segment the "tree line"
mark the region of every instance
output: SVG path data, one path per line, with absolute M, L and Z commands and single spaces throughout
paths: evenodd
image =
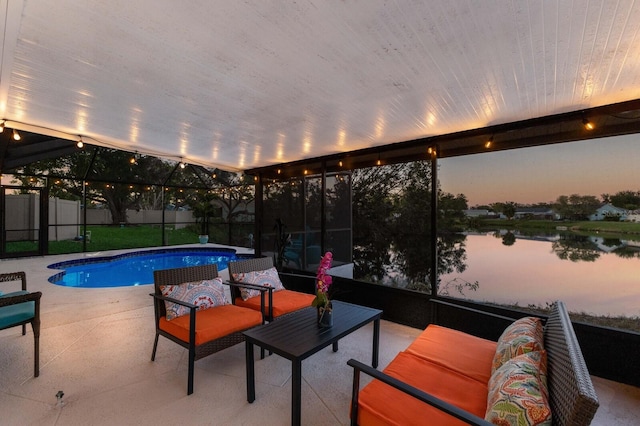
M 604 204 L 609 204 L 622 209 L 631 211 L 640 209 L 640 191 L 624 190 L 613 194 L 602 194 L 600 198 L 590 195 L 583 195 L 575 194 L 559 196 L 554 203 L 519 204 L 511 201 L 503 202 L 498 202 L 487 205 L 477 205 L 473 209 L 483 209 L 502 214 L 509 219 L 513 218 L 519 208 L 544 208 L 552 210 L 562 218 L 572 220 L 586 220 L 597 211 L 600 206 Z

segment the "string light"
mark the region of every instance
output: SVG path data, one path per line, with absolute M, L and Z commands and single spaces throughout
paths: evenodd
M 583 118 L 582 122 L 586 130 L 590 131 L 595 129 L 595 125 L 590 121 L 586 118 Z
M 485 148 L 487 148 L 487 149 L 491 147 L 493 143 L 493 136 L 491 136 L 485 143 Z
M 84 144 L 82 138 L 81 134 L 80 136 L 79 134 L 79 139 L 76 144 L 77 148 L 83 148 Z
M 15 141 L 19 141 L 21 138 L 21 137 L 18 132 L 14 129 L 13 130 L 13 138 Z
M 0 132 L 1 134 L 4 130 L 5 126 L 5 121 L 7 120 L 0 120 Z

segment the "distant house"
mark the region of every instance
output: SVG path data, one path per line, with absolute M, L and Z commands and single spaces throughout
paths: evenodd
M 608 217 L 618 217 L 618 219 L 622 221 L 627 219 L 627 210 L 614 206 L 608 203 L 602 205 L 597 209 L 595 213 L 589 216 L 589 221 L 599 221 L 604 220 Z
M 469 209 L 463 211 L 466 217 L 472 218 L 476 218 L 480 217 L 485 218 L 498 218 L 498 216 L 495 212 L 485 209 Z
M 464 213 L 466 217 L 484 217 L 488 216 L 489 212 L 489 210 L 485 209 L 467 209 L 469 210 L 464 210 Z
M 635 211 L 631 211 L 627 212 L 626 219 L 626 221 L 640 223 L 640 210 L 633 210 Z
M 550 220 L 556 220 L 560 218 L 551 208 L 543 207 L 517 207 L 514 217 L 516 219 L 527 219 Z

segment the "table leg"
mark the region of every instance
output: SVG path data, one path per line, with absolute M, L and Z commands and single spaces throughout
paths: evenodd
M 255 382 L 254 359 L 254 355 L 253 344 L 247 340 L 245 340 L 246 366 L 247 397 L 247 401 L 250 403 L 254 402 L 255 398 Z
M 372 363 L 372 368 L 377 368 L 379 359 L 379 348 L 380 326 L 380 319 L 374 320 L 373 340 Z
M 302 364 L 301 360 L 297 359 L 298 360 L 292 360 L 292 415 L 291 422 L 292 426 L 301 426 L 301 364 Z

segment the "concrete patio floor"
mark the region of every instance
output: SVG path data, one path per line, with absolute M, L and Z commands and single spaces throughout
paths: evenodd
M 6 260 L 0 261 L 0 273 L 26 271 L 29 291 L 42 291 L 40 377 L 33 378 L 33 336 L 29 327 L 26 336 L 22 336 L 19 327 L 0 331 L 0 425 L 152 425 L 156 424 L 223 425 L 285 425 L 290 423 L 291 385 L 291 362 L 275 355 L 256 361 L 256 401 L 250 405 L 246 400 L 244 345 L 240 344 L 196 362 L 195 392 L 188 397 L 186 393 L 187 367 L 187 350 L 161 337 L 155 362 L 150 361 L 154 332 L 151 286 L 123 287 L 100 289 L 67 288 L 50 284 L 47 279 L 56 272 L 46 267 L 52 263 L 96 254 L 91 253 Z M 304 425 L 348 425 L 352 370 L 346 363 L 351 357 L 369 363 L 371 359 L 372 324 L 341 340 L 337 354 L 328 347 L 303 362 L 302 419 Z M 593 377 L 594 384 L 601 404 L 592 425 L 640 425 L 640 389 Z M 419 334 L 419 330 L 382 320 L 380 343 L 380 370 L 384 367 Z M 55 394 L 65 392 L 60 405 Z

